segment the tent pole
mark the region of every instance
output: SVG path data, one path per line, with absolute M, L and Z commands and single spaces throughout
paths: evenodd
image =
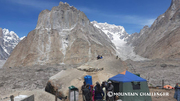
M 58 89 L 56 89 L 55 96 L 55 101 L 57 101 L 57 95 Z

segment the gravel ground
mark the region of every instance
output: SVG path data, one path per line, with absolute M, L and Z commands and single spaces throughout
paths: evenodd
M 146 78 L 144 79 L 148 80 L 149 85 L 156 86 L 161 86 L 162 84 L 162 80 L 164 80 L 164 84 L 167 85 L 175 86 L 176 83 L 180 82 L 180 61 L 178 60 L 162 60 L 156 59 L 158 60 L 144 61 L 135 62 L 133 61 L 127 61 L 127 65 L 132 72 L 136 73 L 140 73 L 141 77 Z
M 46 66 L 34 66 L 36 67 L 20 68 L 1 68 L 0 71 L 0 97 L 1 95 L 5 95 L 11 93 L 12 93 L 19 90 L 29 90 L 40 89 L 44 89 L 49 78 L 50 77 L 59 72 L 66 67 L 60 66 L 56 66 L 52 67 Z
M 178 82 L 180 82 L 180 61 L 178 60 L 161 60 L 141 61 L 134 61 L 128 60 L 124 62 L 118 59 L 112 58 L 91 62 L 85 65 L 88 65 L 92 67 L 98 67 L 98 68 L 102 67 L 105 69 L 99 72 L 102 73 L 109 73 L 113 75 L 115 75 L 127 69 L 128 67 L 128 71 L 132 72 L 133 73 L 140 73 L 141 77 L 146 78 L 144 79 L 148 80 L 149 85 L 156 86 L 161 86 L 162 84 L 162 80 L 163 78 L 165 82 L 165 85 L 169 85 L 173 86 Z M 50 77 L 56 74 L 62 70 L 66 70 L 68 68 L 74 68 L 79 66 L 33 66 L 35 67 L 17 68 L 0 68 L 0 96 L 11 94 L 18 91 L 33 90 L 44 90 L 46 84 Z M 152 97 L 153 101 L 174 101 L 173 97 L 174 91 L 170 91 L 171 95 L 167 98 L 165 97 Z M 102 79 L 100 75 L 99 77 L 94 77 L 92 78 L 97 78 L 100 80 Z M 164 99 L 170 99 L 168 100 L 162 100 Z

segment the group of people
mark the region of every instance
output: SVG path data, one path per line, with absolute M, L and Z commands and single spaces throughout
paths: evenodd
M 98 82 L 97 81 L 95 87 L 92 85 L 86 84 L 86 83 L 85 81 L 81 88 L 82 91 L 83 101 L 114 101 L 114 97 L 113 96 L 111 97 L 107 96 L 108 92 L 113 92 L 114 90 L 114 88 L 111 81 L 106 82 L 105 80 L 100 86 L 100 83 Z

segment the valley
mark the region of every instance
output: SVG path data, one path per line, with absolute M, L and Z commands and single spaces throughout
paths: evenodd
M 84 76 L 91 75 L 93 84 L 94 86 L 98 80 L 99 83 L 106 81 L 110 78 L 124 71 L 128 71 L 134 74 L 138 74 L 145 79 L 151 92 L 157 92 L 166 91 L 170 93 L 170 96 L 166 97 L 156 97 L 152 96 L 153 101 L 172 101 L 176 100 L 173 98 L 174 90 L 156 89 L 158 87 L 162 88 L 162 84 L 174 87 L 176 83 L 178 83 L 180 79 L 180 50 L 179 52 L 180 44 L 180 34 L 179 36 L 180 28 L 180 15 L 179 11 L 180 7 L 180 0 L 172 0 L 172 3 L 165 13 L 159 16 L 151 26 L 144 26 L 139 33 L 128 34 L 123 26 L 105 23 L 101 23 L 96 21 L 90 21 L 85 13 L 72 6 L 67 3 L 60 2 L 58 6 L 54 6 L 51 10 L 44 10 L 39 13 L 37 24 L 35 28 L 25 37 L 19 38 L 16 33 L 5 28 L 4 29 L 0 28 L 0 97 L 2 101 L 9 101 L 9 96 L 21 94 L 28 95 L 34 94 L 36 101 L 50 101 L 54 100 L 54 95 L 44 91 L 48 89 L 53 94 L 57 88 L 59 96 L 68 96 L 69 87 L 73 85 L 80 90 L 82 85 L 84 80 Z M 99 55 L 103 57 L 100 59 L 96 59 Z M 83 93 L 80 91 L 80 97 Z

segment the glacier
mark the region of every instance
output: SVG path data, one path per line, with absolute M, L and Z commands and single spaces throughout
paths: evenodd
M 92 21 L 91 23 L 96 27 L 104 32 L 116 47 L 116 55 L 120 58 L 125 61 L 125 60 L 130 59 L 134 61 L 138 61 L 149 60 L 138 55 L 133 51 L 134 49 L 135 48 L 130 45 L 128 45 L 126 39 L 130 36 L 125 30 L 123 26 L 117 26 L 113 24 L 108 24 L 107 22 L 103 23 L 99 23 L 96 21 Z

